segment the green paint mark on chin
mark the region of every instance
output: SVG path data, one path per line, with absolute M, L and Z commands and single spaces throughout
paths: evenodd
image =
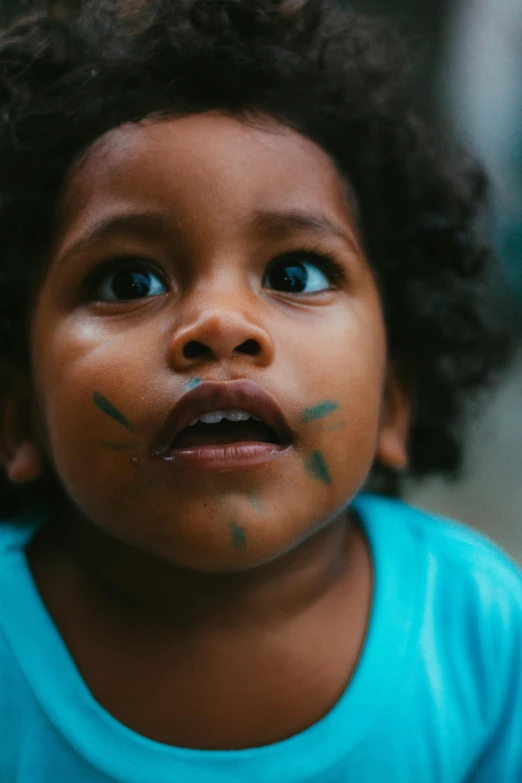
M 244 529 L 240 526 L 236 524 L 231 524 L 232 542 L 235 549 L 239 551 L 245 549 L 247 544 L 246 535 Z
M 198 378 L 193 378 L 185 383 L 183 389 L 184 387 L 184 391 L 189 391 L 195 388 L 201 384 L 202 383 L 202 379 Z
M 301 416 L 301 421 L 304 423 L 308 423 L 327 417 L 336 411 L 339 407 L 339 403 L 327 400 L 319 404 L 304 410 Z
M 123 414 L 115 408 L 109 400 L 99 393 L 95 392 L 93 395 L 93 400 L 96 406 L 103 412 L 119 423 L 121 424 L 131 432 L 135 432 L 135 428 Z
M 318 479 L 329 486 L 331 484 L 331 480 L 326 463 L 320 451 L 315 451 L 310 459 L 305 462 L 306 469 L 313 477 Z
M 253 493 L 249 492 L 248 495 L 248 499 L 251 504 L 258 513 L 263 513 L 263 508 L 258 498 Z

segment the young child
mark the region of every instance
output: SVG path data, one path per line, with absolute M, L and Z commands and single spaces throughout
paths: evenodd
M 522 780 L 522 579 L 516 567 L 491 544 L 465 527 L 420 513 L 399 501 L 402 474 L 454 473 L 460 462 L 463 418 L 469 402 L 506 362 L 503 331 L 489 314 L 485 294 L 491 262 L 479 228 L 485 181 L 472 163 L 449 151 L 407 104 L 403 45 L 372 22 L 322 2 L 259 0 L 86 0 L 38 6 L 6 25 L 0 35 L 0 349 L 1 353 L 0 450 L 3 473 L 0 537 L 0 781 L 7 783 L 234 783 L 383 783 L 514 783 Z

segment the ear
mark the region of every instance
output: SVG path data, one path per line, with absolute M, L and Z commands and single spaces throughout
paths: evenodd
M 376 458 L 381 464 L 396 470 L 403 470 L 408 465 L 408 454 L 407 447 L 410 429 L 412 404 L 411 395 L 405 383 L 401 382 L 396 365 L 390 363 L 387 373 L 382 402 L 380 428 L 376 454 Z
M 16 484 L 25 484 L 40 478 L 44 468 L 44 455 L 40 446 L 35 424 L 29 383 L 22 370 L 0 364 L 0 463 L 4 466 L 9 480 Z

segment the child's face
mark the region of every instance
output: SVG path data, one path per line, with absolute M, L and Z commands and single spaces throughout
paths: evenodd
M 358 240 L 345 188 L 329 157 L 310 141 L 271 122 L 253 127 L 227 116 L 211 113 L 117 128 L 95 144 L 71 174 L 64 195 L 51 262 L 38 298 L 32 323 L 33 379 L 45 457 L 51 461 L 75 507 L 102 532 L 165 560 L 193 568 L 224 571 L 247 568 L 275 558 L 336 516 L 362 485 L 376 456 L 398 468 L 404 462 L 405 402 L 388 377 L 385 334 L 378 290 Z M 231 436 L 223 423 L 181 433 L 177 452 L 168 450 L 179 422 L 173 408 L 193 388 L 209 409 L 204 383 L 239 381 L 255 383 L 278 405 L 286 421 L 275 437 L 257 424 L 236 425 L 240 434 Z M 124 255 L 124 265 L 91 275 L 98 263 Z M 281 441 L 241 447 L 214 445 L 230 437 L 240 442 Z M 338 281 L 321 259 L 329 255 L 342 270 Z M 249 411 L 249 393 L 238 405 L 226 405 Z

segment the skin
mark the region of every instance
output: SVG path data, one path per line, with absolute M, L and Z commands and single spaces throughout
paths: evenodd
M 364 535 L 344 509 L 364 482 L 376 457 L 397 469 L 404 465 L 409 404 L 390 374 L 380 299 L 372 271 L 361 247 L 343 181 L 328 156 L 313 143 L 269 120 L 257 125 L 214 113 L 122 127 L 98 140 L 70 172 L 59 210 L 53 250 L 32 318 L 30 398 L 36 413 L 33 437 L 4 439 L 3 458 L 11 478 L 21 483 L 50 463 L 58 474 L 69 500 L 59 518 L 48 524 L 29 550 L 29 561 L 40 592 L 93 695 L 113 715 L 134 730 L 159 741 L 199 748 L 246 747 L 274 742 L 308 727 L 332 707 L 350 679 L 363 645 L 371 601 L 372 565 Z M 275 462 L 249 471 L 216 474 L 182 470 L 152 458 L 154 441 L 177 400 L 198 382 L 252 378 L 277 401 L 296 436 L 290 450 Z M 96 263 L 121 252 L 149 260 L 169 284 L 162 295 L 121 303 L 97 301 L 85 295 L 84 282 Z M 304 248 L 332 256 L 343 269 L 343 278 L 318 294 L 288 294 L 262 286 L 267 264 L 277 256 Z M 92 232 L 102 221 L 142 213 L 155 216 L 147 221 L 136 217 L 93 238 Z M 331 230 L 279 217 L 298 212 L 329 221 Z M 184 349 L 195 341 L 204 348 L 195 355 Z M 255 222 L 262 212 L 279 218 Z

